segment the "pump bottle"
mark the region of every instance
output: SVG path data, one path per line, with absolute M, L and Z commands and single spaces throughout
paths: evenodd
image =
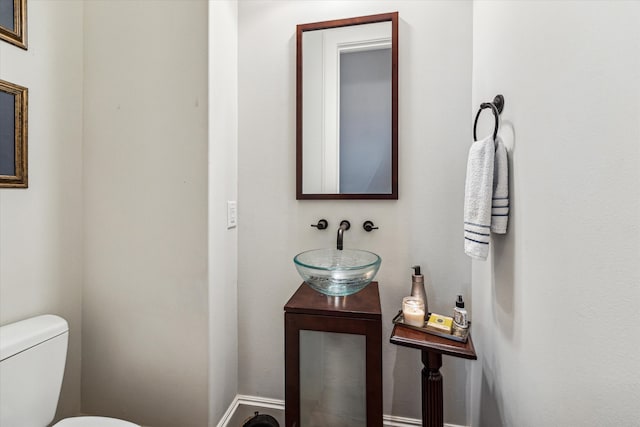
M 418 265 L 411 267 L 414 269 L 414 273 L 412 276 L 412 284 L 411 295 L 420 299 L 424 302 L 425 316 L 427 318 L 429 313 L 427 301 L 427 297 L 424 284 L 424 277 L 421 273 L 420 265 Z
M 454 312 L 454 326 L 460 329 L 465 329 L 469 327 L 468 316 L 467 310 L 464 308 L 465 306 L 462 295 L 458 295 L 455 303 Z

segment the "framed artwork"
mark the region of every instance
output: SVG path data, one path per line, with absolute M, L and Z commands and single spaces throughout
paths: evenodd
M 26 50 L 27 49 L 26 30 L 27 25 L 26 10 L 26 4 L 27 0 L 0 0 L 0 39 L 8 42 Z
M 28 187 L 27 160 L 27 136 L 28 88 L 0 80 L 0 187 L 24 188 Z

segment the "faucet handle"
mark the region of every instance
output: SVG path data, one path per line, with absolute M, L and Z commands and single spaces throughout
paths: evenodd
M 323 230 L 327 228 L 328 226 L 328 221 L 325 219 L 320 219 L 317 224 L 311 224 L 311 227 L 315 227 L 319 230 Z
M 375 224 L 372 221 L 368 220 L 363 223 L 363 227 L 365 231 L 370 232 L 373 230 L 378 229 L 380 228 L 373 225 Z

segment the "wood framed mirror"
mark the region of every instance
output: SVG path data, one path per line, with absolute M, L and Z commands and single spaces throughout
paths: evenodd
M 26 29 L 27 25 L 26 8 L 27 0 L 0 0 L 0 39 L 26 50 L 27 46 Z
M 296 37 L 297 48 L 296 85 L 297 94 L 296 117 L 296 199 L 398 199 L 398 12 L 388 13 L 298 25 Z
M 28 184 L 27 163 L 27 123 L 28 101 L 28 89 L 23 87 L 0 79 L 0 188 L 26 188 Z

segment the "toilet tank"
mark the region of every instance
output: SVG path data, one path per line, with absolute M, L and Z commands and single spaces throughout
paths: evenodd
M 53 315 L 43 315 L 0 327 L 0 426 L 39 427 L 46 427 L 54 419 L 64 371 L 68 339 L 68 324 L 63 318 Z

